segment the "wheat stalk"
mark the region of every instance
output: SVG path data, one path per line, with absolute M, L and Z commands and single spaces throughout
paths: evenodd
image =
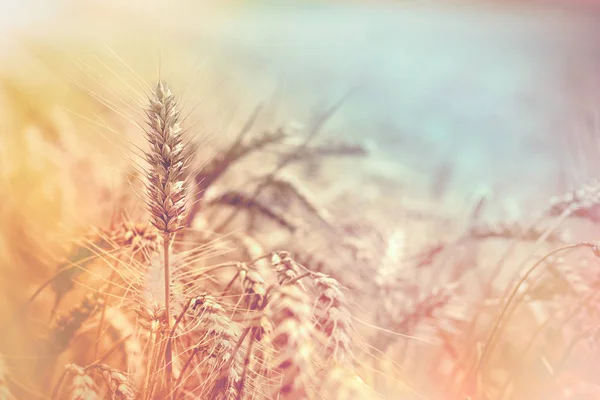
M 159 82 L 146 112 L 148 129 L 146 131 L 151 150 L 145 154 L 150 167 L 147 176 L 148 180 L 147 187 L 148 203 L 151 214 L 151 222 L 163 235 L 163 246 L 165 286 L 165 309 L 168 332 L 171 328 L 170 309 L 171 284 L 169 258 L 172 235 L 182 228 L 185 216 L 186 206 L 186 186 L 184 176 L 184 170 L 187 165 L 186 155 L 184 151 L 183 131 L 179 123 L 179 112 L 175 98 L 169 89 Z M 171 341 L 167 340 L 165 357 L 167 380 L 167 392 L 171 394 L 172 364 L 172 356 Z
M 144 366 L 143 353 L 142 346 L 136 332 L 135 327 L 124 312 L 120 308 L 112 307 L 106 310 L 106 319 L 109 323 L 109 327 L 114 337 L 115 344 L 120 351 L 119 354 L 123 359 L 122 366 L 136 378 L 140 376 Z M 102 357 L 102 360 L 107 358 L 108 354 Z M 134 379 L 134 383 L 138 383 L 138 379 Z
M 158 339 L 164 334 L 165 318 L 165 309 L 155 304 L 142 304 L 141 308 L 136 311 L 139 317 L 138 321 L 145 330 L 147 337 L 148 346 L 147 365 L 145 376 L 145 380 L 142 392 L 147 396 L 143 398 L 151 398 L 156 385 L 156 380 L 152 378 L 156 370 L 160 368 L 159 364 L 160 358 L 161 346 Z
M 330 156 L 364 156 L 368 155 L 368 149 L 360 144 L 347 142 L 339 140 L 340 141 L 329 141 L 320 145 L 308 146 L 300 152 L 297 159 L 307 159 Z
M 552 257 L 561 252 L 578 248 L 590 248 L 596 257 L 600 256 L 600 252 L 596 243 L 590 242 L 581 242 L 575 244 L 567 245 L 557 248 L 548 253 L 525 271 L 513 287 L 503 305 L 499 315 L 494 323 L 483 347 L 480 356 L 469 367 L 463 377 L 460 387 L 461 392 L 464 392 L 471 378 L 484 366 L 490 355 L 496 343 L 496 339 L 502 327 L 515 310 L 513 302 L 515 301 L 521 288 L 531 275 L 539 268 L 544 265 L 548 258 Z
M 16 398 L 12 394 L 8 385 L 7 378 L 8 373 L 6 365 L 1 355 L 0 358 L 0 399 L 7 400 L 12 400 Z
M 468 236 L 473 239 L 481 240 L 497 238 L 502 239 L 512 239 L 517 238 L 524 241 L 530 241 L 534 242 L 542 238 L 549 242 L 560 243 L 565 243 L 564 235 L 559 232 L 550 232 L 548 235 L 545 228 L 533 226 L 529 227 L 525 227 L 521 224 L 517 222 L 499 222 L 495 223 L 488 223 L 471 226 L 468 232 Z

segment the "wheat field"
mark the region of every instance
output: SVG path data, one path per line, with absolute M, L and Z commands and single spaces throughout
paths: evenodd
M 5 2 L 0 7 L 0 224 L 0 399 L 232 399 L 567 400 L 600 398 L 598 333 L 600 241 L 596 243 L 600 185 L 594 178 L 598 131 L 540 136 L 544 142 L 560 143 L 545 164 L 528 148 L 487 169 L 470 166 L 463 153 L 453 158 L 475 171 L 456 172 L 433 142 L 423 137 L 409 140 L 387 124 L 389 115 L 417 115 L 404 127 L 426 126 L 430 114 L 418 115 L 417 89 L 407 87 L 402 110 L 374 101 L 379 82 L 361 68 L 380 62 L 382 76 L 407 74 L 416 81 L 421 68 L 378 57 L 371 41 L 346 48 L 339 44 L 373 34 L 384 49 L 397 39 L 394 19 L 377 19 L 381 27 L 368 27 L 361 8 L 344 23 L 312 13 L 280 18 L 276 6 L 238 2 L 38 2 Z M 498 193 L 465 190 L 462 184 L 504 170 L 516 181 L 511 165 L 526 183 Z M 441 29 L 446 14 L 392 8 L 407 15 L 402 21 Z M 536 34 L 569 37 L 572 28 L 555 28 L 553 13 Z M 527 25 L 529 11 L 522 11 L 521 18 L 497 20 L 500 33 Z M 399 57 L 417 57 L 438 39 L 433 35 Z M 468 115 L 479 112 L 456 92 L 457 98 L 441 107 L 464 104 Z M 373 132 L 361 125 L 379 111 L 383 121 Z M 515 118 L 504 129 L 529 129 L 528 121 Z M 499 153 L 514 137 L 493 135 Z M 446 67 L 426 67 L 421 73 L 431 79 Z M 563 126 L 544 113 L 543 129 Z M 595 102 L 576 94 L 578 111 Z M 397 141 L 403 149 L 385 161 L 384 151 L 394 152 Z M 446 29 L 464 25 L 461 13 Z M 315 58 L 302 57 L 303 47 L 314 50 Z M 543 63 L 560 63 L 553 52 Z M 304 40 L 276 39 L 293 33 Z M 327 16 L 351 12 L 343 6 Z M 587 24 L 572 24 L 587 34 Z M 339 65 L 331 71 L 314 67 Z

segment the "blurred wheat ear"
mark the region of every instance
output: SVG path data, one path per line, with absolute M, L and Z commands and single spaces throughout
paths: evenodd
M 159 81 L 146 113 L 148 129 L 145 131 L 151 148 L 146 154 L 149 165 L 147 189 L 148 201 L 152 224 L 163 233 L 163 241 L 165 293 L 165 308 L 168 331 L 171 331 L 170 304 L 170 267 L 169 262 L 170 244 L 173 234 L 182 228 L 186 210 L 186 184 L 184 176 L 184 170 L 187 165 L 187 157 L 184 151 L 184 132 L 179 124 L 180 118 L 176 100 L 171 92 L 163 83 Z M 172 367 L 172 352 L 170 335 L 168 332 L 165 358 L 167 393 L 171 393 Z

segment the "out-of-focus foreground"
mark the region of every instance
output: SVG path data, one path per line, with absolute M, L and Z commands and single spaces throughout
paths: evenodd
M 326 399 L 600 399 L 598 377 L 599 259 L 598 235 L 600 184 L 595 183 L 598 145 L 596 100 L 600 62 L 595 10 L 495 5 L 428 9 L 405 6 L 311 6 L 297 7 L 189 2 L 167 5 L 160 2 L 56 2 L 3 3 L 0 7 L 0 322 L 0 399 L 232 399 L 303 398 Z

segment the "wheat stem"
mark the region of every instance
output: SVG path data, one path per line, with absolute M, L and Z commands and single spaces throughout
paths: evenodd
M 483 347 L 481 355 L 466 373 L 462 381 L 461 389 L 461 393 L 464 393 L 466 386 L 475 373 L 479 373 L 481 370 L 492 350 L 493 344 L 502 323 L 509 312 L 509 309 L 518 293 L 519 290 L 524 283 L 539 266 L 550 257 L 560 252 L 571 249 L 585 247 L 595 248 L 595 244 L 585 242 L 583 243 L 577 243 L 560 247 L 548 253 L 528 269 L 514 287 L 502 309 Z
M 166 375 L 166 381 L 167 393 L 171 394 L 172 388 L 172 334 L 171 329 L 170 306 L 170 297 L 171 293 L 170 282 L 170 262 L 169 258 L 170 248 L 170 239 L 171 235 L 169 232 L 165 232 L 163 237 L 164 265 L 164 276 L 165 280 L 164 284 L 165 294 L 165 314 L 167 329 L 167 338 L 165 359 Z
M 181 370 L 178 378 L 174 387 L 175 392 L 173 393 L 172 398 L 176 398 L 177 392 L 179 388 L 183 386 L 184 380 L 184 376 L 193 359 L 200 350 L 200 347 L 195 347 L 192 351 L 192 353 L 183 366 Z

